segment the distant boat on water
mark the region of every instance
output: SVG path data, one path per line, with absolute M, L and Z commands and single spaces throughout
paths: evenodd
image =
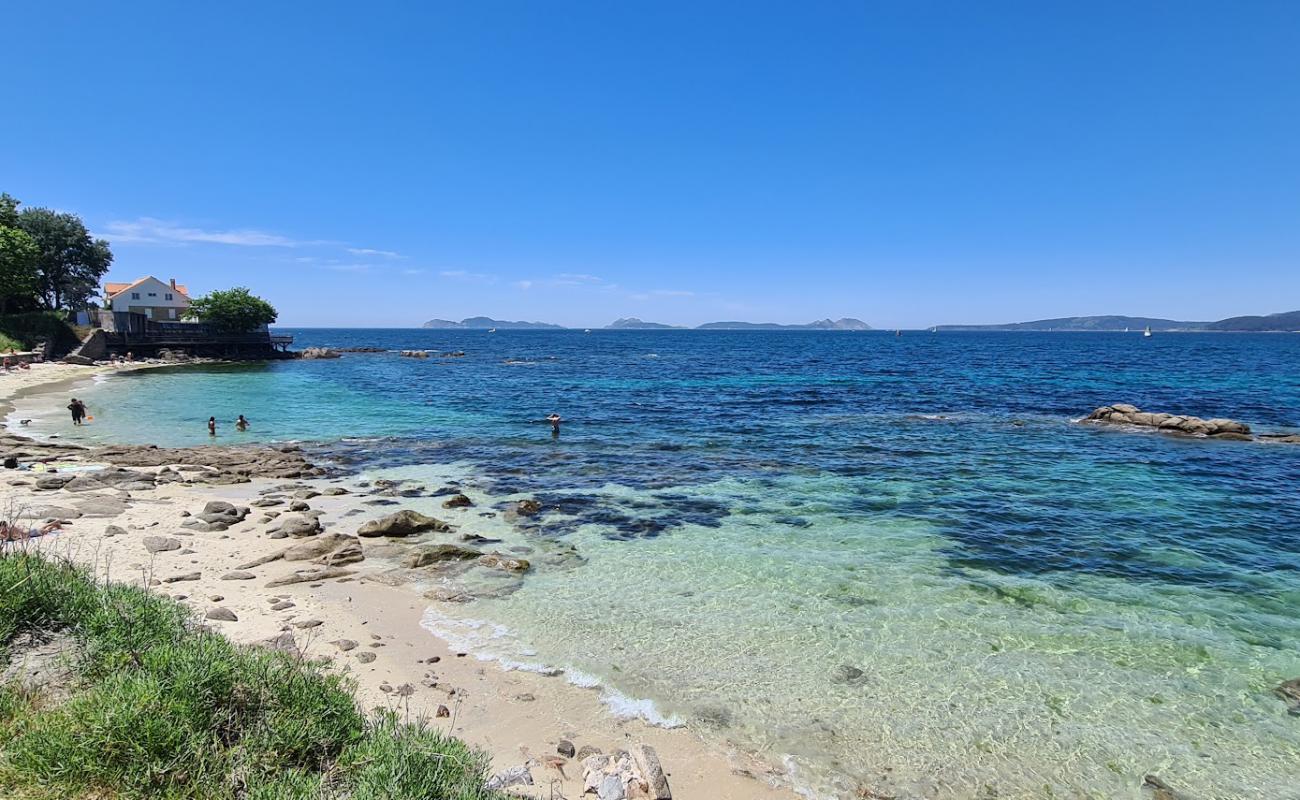
M 1144 330 L 1143 334 L 1144 338 L 1148 338 L 1152 336 L 1151 328 L 1148 325 Z
M 488 330 L 488 333 L 496 333 L 497 331 L 498 330 L 494 327 Z

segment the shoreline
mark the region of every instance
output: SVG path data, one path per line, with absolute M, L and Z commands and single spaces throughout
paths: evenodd
M 421 624 L 430 608 L 439 607 L 410 586 L 392 586 L 383 579 L 383 556 L 347 566 L 356 574 L 272 588 L 265 583 L 292 570 L 275 560 L 244 571 L 235 568 L 280 553 L 287 544 L 316 541 L 402 508 L 364 506 L 363 476 L 294 479 L 294 489 L 283 493 L 285 478 L 259 478 L 232 485 L 161 483 L 149 490 L 37 491 L 32 484 L 13 486 L 14 480 L 44 473 L 6 471 L 7 482 L 0 490 L 0 507 L 78 513 L 62 533 L 33 541 L 33 546 L 94 566 L 118 580 L 162 582 L 152 588 L 179 598 L 202 616 L 218 605 L 232 612 L 237 622 L 208 622 L 238 643 L 257 643 L 290 631 L 307 657 L 329 659 L 356 679 L 356 695 L 364 707 L 394 707 L 429 719 L 491 755 L 493 772 L 529 765 L 535 785 L 516 788 L 529 797 L 581 796 L 584 789 L 582 760 L 558 754 L 560 740 L 608 753 L 645 743 L 657 749 L 675 798 L 795 798 L 784 775 L 771 766 L 688 728 L 659 728 L 639 718 L 617 718 L 602 700 L 599 691 L 574 685 L 555 672 L 543 674 L 484 663 L 472 653 L 459 652 Z M 180 524 L 214 500 L 246 505 L 265 495 L 314 494 L 307 501 L 325 527 L 321 536 L 279 541 L 254 513 L 225 532 L 186 531 Z M 9 416 L 11 398 L 56 392 L 62 387 L 123 368 L 51 365 L 16 385 L 0 375 L 0 413 Z M 144 541 L 152 536 L 172 539 L 179 547 L 150 554 Z M 385 539 L 361 539 L 362 550 L 376 549 Z M 438 515 L 455 525 L 461 509 Z M 178 365 L 145 363 L 134 369 Z

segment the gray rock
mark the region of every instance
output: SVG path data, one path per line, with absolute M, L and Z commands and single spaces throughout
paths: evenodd
M 342 652 L 347 652 L 354 649 L 359 645 L 356 641 L 348 639 L 340 639 L 330 643 L 334 645 Z
M 295 512 L 304 512 L 310 510 L 310 505 L 306 502 L 302 500 L 293 500 L 289 505 L 289 510 Z
M 514 513 L 520 516 L 533 516 L 539 513 L 542 509 L 540 502 L 534 499 L 525 499 L 517 502 L 513 509 Z
M 451 544 L 439 544 L 421 548 L 406 555 L 403 560 L 403 566 L 410 568 L 421 568 L 432 564 L 455 561 L 461 561 L 477 559 L 482 555 L 479 551 Z
M 252 580 L 256 578 L 254 574 L 246 571 L 236 570 L 222 575 L 220 579 L 224 581 L 233 581 Z
M 322 529 L 318 518 L 299 514 L 283 516 L 276 530 L 290 537 L 301 538 L 317 535 Z
M 634 765 L 642 781 L 648 788 L 648 796 L 654 800 L 671 800 L 672 796 L 667 779 L 656 752 L 653 747 L 645 744 L 640 744 L 631 748 L 631 754 Z
M 275 603 L 270 606 L 272 611 L 281 611 L 293 608 L 296 604 L 291 601 L 283 600 Z
M 60 490 L 67 484 L 73 480 L 77 476 L 66 474 L 49 474 L 37 479 L 35 485 L 37 489 L 46 490 Z
M 627 800 L 625 780 L 621 774 L 614 774 L 607 774 L 602 777 L 596 789 L 598 800 Z
M 344 534 L 330 533 L 301 542 L 290 547 L 283 551 L 282 556 L 286 561 L 303 561 L 307 560 L 326 565 L 341 565 L 359 562 L 365 560 L 360 543 L 356 537 Z
M 488 791 L 499 791 L 514 786 L 534 786 L 534 781 L 527 765 L 521 765 L 501 771 L 489 778 L 484 787 Z
M 276 636 L 266 639 L 258 644 L 268 649 L 292 655 L 299 655 L 299 649 L 292 633 L 285 631 Z
M 192 517 L 181 523 L 181 527 L 191 530 L 202 532 L 216 532 L 228 530 L 229 526 L 227 523 L 219 521 L 209 521 L 201 519 L 197 517 Z
M 101 518 L 118 516 L 127 510 L 126 502 L 122 498 L 111 496 L 98 496 L 77 502 L 77 506 L 83 515 L 90 517 L 96 517 Z
M 462 508 L 474 506 L 472 502 L 465 494 L 458 493 L 442 503 L 442 507 L 446 509 Z
M 377 657 L 375 653 L 368 651 L 363 651 L 356 654 L 356 659 L 360 662 L 366 664 L 374 662 Z
M 600 756 L 601 752 L 600 748 L 590 745 L 585 745 L 576 752 L 576 759 L 582 762 L 584 762 L 593 756 Z
M 173 538 L 157 536 L 147 536 L 142 541 L 143 545 L 148 552 L 153 553 L 165 552 L 175 550 L 179 550 L 181 547 L 179 540 Z
M 197 571 L 169 577 L 163 579 L 163 583 L 171 583 L 200 580 L 202 576 L 201 572 Z
M 526 559 L 513 557 L 497 552 L 480 556 L 477 562 L 480 566 L 511 572 L 520 573 L 528 571 L 532 564 Z
M 866 675 L 863 670 L 851 665 L 842 664 L 838 666 L 832 671 L 831 678 L 832 682 L 852 686 L 862 686 L 867 680 Z
M 235 622 L 239 619 L 232 611 L 224 607 L 215 607 L 206 611 L 205 618 L 210 620 Z
M 83 491 L 101 490 L 109 486 L 96 478 L 86 474 L 82 474 L 75 477 L 66 483 L 62 488 L 68 491 L 78 492 Z
M 451 528 L 444 522 L 412 510 L 407 509 L 363 524 L 358 530 L 358 535 L 362 537 L 403 537 L 429 531 L 446 532 Z
M 302 629 L 308 629 L 318 627 L 324 624 L 323 620 L 315 619 L 310 619 L 293 623 L 295 628 Z
M 557 744 L 557 752 L 558 754 L 567 758 L 573 758 L 577 752 L 573 742 L 566 739 L 561 739 Z
M 109 525 L 105 527 L 104 536 L 107 537 L 122 536 L 127 534 L 127 531 L 122 527 L 114 525 Z
M 353 575 L 356 571 L 337 567 L 319 567 L 314 569 L 300 570 L 272 580 L 266 584 L 266 588 L 273 588 L 305 582 L 319 581 Z

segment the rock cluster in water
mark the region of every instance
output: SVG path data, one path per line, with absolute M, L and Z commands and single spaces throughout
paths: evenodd
M 341 353 L 335 349 L 320 347 L 309 347 L 301 352 L 299 357 L 303 359 L 335 359 L 341 357 Z
M 1084 418 L 1085 422 L 1101 423 L 1150 428 L 1172 434 L 1244 441 L 1256 441 L 1257 437 L 1252 434 L 1250 426 L 1240 421 L 1222 418 L 1203 419 L 1199 417 L 1164 413 L 1145 412 L 1133 405 L 1120 403 L 1099 408 Z M 1300 443 L 1300 435 L 1278 434 L 1263 434 L 1257 439 L 1287 443 Z

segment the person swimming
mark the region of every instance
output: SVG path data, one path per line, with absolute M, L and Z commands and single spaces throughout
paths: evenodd
M 216 436 L 216 421 L 214 416 L 209 418 L 207 425 L 209 434 L 211 436 Z
M 235 422 L 235 426 L 238 431 L 246 431 L 249 426 L 249 421 L 241 413 Z

